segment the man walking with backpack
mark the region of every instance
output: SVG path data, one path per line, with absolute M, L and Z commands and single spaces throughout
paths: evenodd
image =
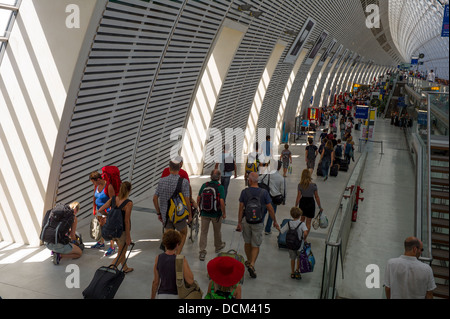
M 309 169 L 311 173 L 311 175 L 314 171 L 315 165 L 315 161 L 318 154 L 318 150 L 317 146 L 313 144 L 314 142 L 315 141 L 311 138 L 309 139 L 308 140 L 309 144 L 306 148 L 305 159 L 307 165 L 307 169 Z
M 308 229 L 304 223 L 300 219 L 303 213 L 299 207 L 293 207 L 290 212 L 291 216 L 294 219 L 284 225 L 280 232 L 282 234 L 286 233 L 286 246 L 289 251 L 289 256 L 291 264 L 291 278 L 299 280 L 302 279 L 300 269 L 300 251 L 302 250 L 308 234 Z M 297 267 L 295 267 L 295 262 L 297 259 Z
M 243 190 L 241 193 L 239 201 L 240 203 L 239 208 L 238 223 L 236 231 L 240 232 L 242 231 L 245 244 L 244 248 L 247 259 L 245 263 L 251 277 L 255 278 L 257 277 L 256 272 L 254 267 L 257 259 L 262 242 L 264 227 L 264 210 L 267 209 L 270 216 L 272 218 L 274 227 L 280 232 L 280 228 L 277 222 L 272 205 L 272 201 L 268 192 L 264 189 L 259 188 L 258 183 L 258 174 L 254 172 L 249 175 L 248 179 L 249 187 Z
M 181 166 L 181 162 L 174 160 L 169 163 L 170 175 L 160 179 L 153 199 L 154 206 L 158 216 L 159 221 L 162 223 L 165 231 L 169 229 L 174 229 L 180 232 L 182 239 L 176 254 L 181 254 L 187 235 L 187 224 L 191 222 L 192 218 L 190 200 L 190 186 L 188 181 L 180 176 L 179 173 Z M 173 207 L 169 206 L 169 200 L 176 196 L 180 197 L 181 194 L 185 209 L 188 213 L 180 220 L 174 221 L 170 220 L 169 215 L 169 210 Z
M 224 188 L 224 200 L 226 203 L 228 188 L 234 171 L 234 177 L 237 178 L 237 171 L 236 162 L 234 157 L 232 153 L 230 153 L 230 146 L 231 145 L 227 144 L 223 146 L 222 161 L 223 162 L 215 164 L 215 169 L 220 169 L 221 177 L 221 184 Z
M 206 249 L 209 226 L 211 222 L 213 224 L 215 252 L 218 253 L 225 247 L 225 243 L 222 240 L 222 235 L 221 230 L 222 220 L 226 218 L 225 203 L 225 193 L 224 188 L 220 183 L 221 175 L 220 170 L 214 169 L 211 174 L 211 181 L 202 185 L 197 198 L 197 203 L 200 209 L 201 223 L 201 230 L 199 244 L 200 253 L 199 254 L 199 260 L 204 261 L 207 253 Z

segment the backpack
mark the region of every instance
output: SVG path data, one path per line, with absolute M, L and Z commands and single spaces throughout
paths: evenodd
M 207 293 L 204 299 L 212 299 L 227 300 L 234 299 L 233 294 L 234 296 L 235 289 L 231 292 L 225 292 L 218 290 L 216 291 L 214 287 L 214 283 L 213 281 L 211 288 L 211 292 Z
M 254 162 L 250 163 L 247 161 L 245 169 L 246 173 L 257 172 L 258 172 L 259 166 L 259 157 L 257 153 L 256 155 L 256 160 Z
M 201 200 L 200 204 L 201 210 L 207 213 L 218 214 L 219 208 L 220 194 L 218 190 L 219 185 L 212 183 L 206 183 L 205 187 L 202 192 L 200 196 L 201 196 Z
M 120 238 L 122 234 L 124 227 L 123 215 L 122 210 L 125 206 L 131 200 L 125 200 L 120 206 L 116 206 L 116 197 L 114 196 L 111 200 L 111 207 L 110 211 L 107 216 L 106 222 L 102 228 L 102 236 L 106 241 L 111 240 L 114 238 Z
M 263 222 L 264 216 L 264 211 L 263 206 L 261 203 L 261 198 L 264 190 L 258 188 L 259 195 L 253 195 L 248 187 L 245 191 L 247 198 L 247 202 L 245 206 L 244 213 L 247 223 L 252 224 L 257 224 Z
M 292 152 L 288 151 L 283 151 L 282 154 L 282 160 L 284 163 L 288 163 L 289 162 L 290 154 Z
M 111 183 L 114 189 L 116 197 L 117 196 L 119 192 L 121 183 L 120 173 L 119 169 L 115 166 L 106 166 L 102 168 L 102 177 L 106 182 L 106 184 L 104 190 L 105 194 L 109 196 L 108 191 L 108 187 Z
M 337 145 L 335 151 L 335 155 L 337 158 L 341 158 L 342 156 L 342 145 Z
M 345 149 L 345 153 L 346 155 L 350 155 L 351 157 L 351 153 L 353 149 L 353 148 L 352 144 L 348 143 L 347 142 Z
M 311 161 L 316 159 L 316 153 L 315 155 L 316 147 L 312 145 L 310 145 L 307 147 L 308 153 L 308 160 L 310 160 Z
M 269 193 L 270 196 L 270 186 L 269 188 L 270 180 L 270 175 L 271 174 L 266 174 L 261 181 L 261 182 L 258 183 L 259 188 L 264 189 Z M 269 175 L 269 179 L 267 185 L 264 181 L 264 179 Z
M 71 209 L 69 205 L 59 204 L 52 209 L 47 211 L 44 218 L 41 232 L 40 236 L 40 240 L 46 243 L 57 244 L 61 244 L 65 245 L 70 242 L 70 238 L 68 237 L 68 233 L 73 223 L 75 218 L 73 209 Z
M 234 157 L 233 160 L 231 163 L 229 163 L 224 154 L 223 158 L 224 168 L 224 172 L 233 172 L 235 168 L 234 161 Z M 229 157 L 233 158 L 232 157 L 231 155 L 228 155 L 228 159 Z
M 167 216 L 166 222 L 170 220 L 174 224 L 175 224 L 184 219 L 190 214 L 187 207 L 186 201 L 182 193 L 182 188 L 183 178 L 179 177 L 177 186 L 172 196 L 168 201 L 168 205 Z
M 290 223 L 288 223 L 289 230 L 287 231 L 286 238 L 286 247 L 290 250 L 297 251 L 300 249 L 302 242 L 302 238 L 299 238 L 298 234 L 298 230 L 299 228 L 302 224 L 302 222 L 300 222 L 298 226 L 294 229 L 295 228 L 291 228 Z

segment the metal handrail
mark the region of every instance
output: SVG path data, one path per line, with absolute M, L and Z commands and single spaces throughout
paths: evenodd
M 370 140 L 363 139 L 359 139 L 360 144 L 359 145 L 359 150 L 361 153 L 361 148 L 362 146 L 361 142 L 365 142 L 367 144 L 368 142 L 373 143 L 381 144 L 381 153 L 379 154 L 384 155 L 384 146 L 383 148 L 384 142 L 382 141 L 375 141 L 368 139 Z
M 7 25 L 6 30 L 2 30 L 1 32 L 5 32 L 5 36 L 1 36 L 0 39 L 0 63 L 1 63 L 3 56 L 4 56 L 9 39 L 9 34 L 11 31 L 22 2 L 22 0 L 16 0 L 15 4 L 13 5 L 9 5 L 1 3 L 0 4 L 0 9 L 3 10 L 7 10 L 11 11 L 11 14 Z
M 15 12 L 19 10 L 19 8 L 16 4 L 16 6 L 0 3 L 0 9 L 8 10 L 13 11 Z
M 329 228 L 325 242 L 324 266 L 322 276 L 322 284 L 320 296 L 322 300 L 328 297 L 330 288 L 332 288 L 332 297 L 333 299 L 336 288 L 337 271 L 339 259 L 341 263 L 342 278 L 344 275 L 344 268 L 343 261 L 346 250 L 348 235 L 343 233 L 343 226 L 345 222 L 349 223 L 356 198 L 357 188 L 360 186 L 362 177 L 364 171 L 368 153 L 364 152 L 358 159 L 351 174 L 350 175 L 347 180 L 347 187 L 342 192 L 332 219 Z M 349 200 L 346 210 L 342 214 L 342 222 L 340 226 L 336 240 L 332 240 L 331 236 L 334 232 L 334 229 L 336 225 L 337 218 L 343 207 L 342 203 L 345 198 Z M 358 177 L 353 188 L 350 187 L 350 182 L 354 177 L 356 167 L 357 168 L 361 161 L 363 161 L 359 170 Z M 330 264 L 333 262 L 329 270 L 327 267 L 327 259 L 328 249 L 331 249 L 330 258 Z M 350 189 L 350 195 L 344 195 Z

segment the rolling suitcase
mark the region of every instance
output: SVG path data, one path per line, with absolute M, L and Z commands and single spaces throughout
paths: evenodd
M 340 169 L 340 165 L 336 164 L 330 169 L 330 176 L 335 177 L 339 176 L 338 175 L 339 169 Z
M 93 279 L 89 285 L 82 293 L 85 299 L 113 299 L 116 293 L 123 281 L 125 274 L 123 271 L 123 265 L 121 270 L 118 270 L 117 263 L 113 265 L 100 267 L 95 273 Z M 134 243 L 132 243 L 131 248 L 126 258 L 125 265 L 130 254 L 134 247 Z M 127 250 L 127 247 L 122 248 Z
M 226 252 L 220 252 L 217 257 L 230 257 L 235 259 L 245 265 L 245 260 L 243 256 L 239 254 L 238 253 L 240 242 L 239 240 L 238 245 L 238 246 L 235 251 L 235 249 L 231 249 Z M 234 230 L 230 246 L 230 247 L 234 247 L 233 246 L 234 237 L 237 232 L 235 231 Z M 240 282 L 241 286 L 244 282 L 244 276 L 243 276 Z
M 349 166 L 347 160 L 343 159 L 345 160 L 341 160 L 340 166 L 339 170 L 345 172 L 347 172 L 349 168 Z
M 280 233 L 278 236 L 278 245 L 279 249 L 287 249 L 286 242 L 286 238 L 287 232 L 286 232 L 283 234 Z M 292 221 L 292 219 L 285 219 L 280 226 L 280 229 L 284 227 L 289 221 Z
M 317 170 L 317 176 L 321 177 L 325 176 L 323 174 L 322 166 L 322 163 L 321 161 L 318 165 Z

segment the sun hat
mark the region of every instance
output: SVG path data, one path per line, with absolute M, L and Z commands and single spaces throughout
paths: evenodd
M 237 284 L 242 278 L 245 272 L 245 267 L 243 263 L 231 257 L 225 257 L 217 257 L 211 260 L 207 265 L 207 270 L 211 280 L 217 284 L 223 287 L 231 287 Z

